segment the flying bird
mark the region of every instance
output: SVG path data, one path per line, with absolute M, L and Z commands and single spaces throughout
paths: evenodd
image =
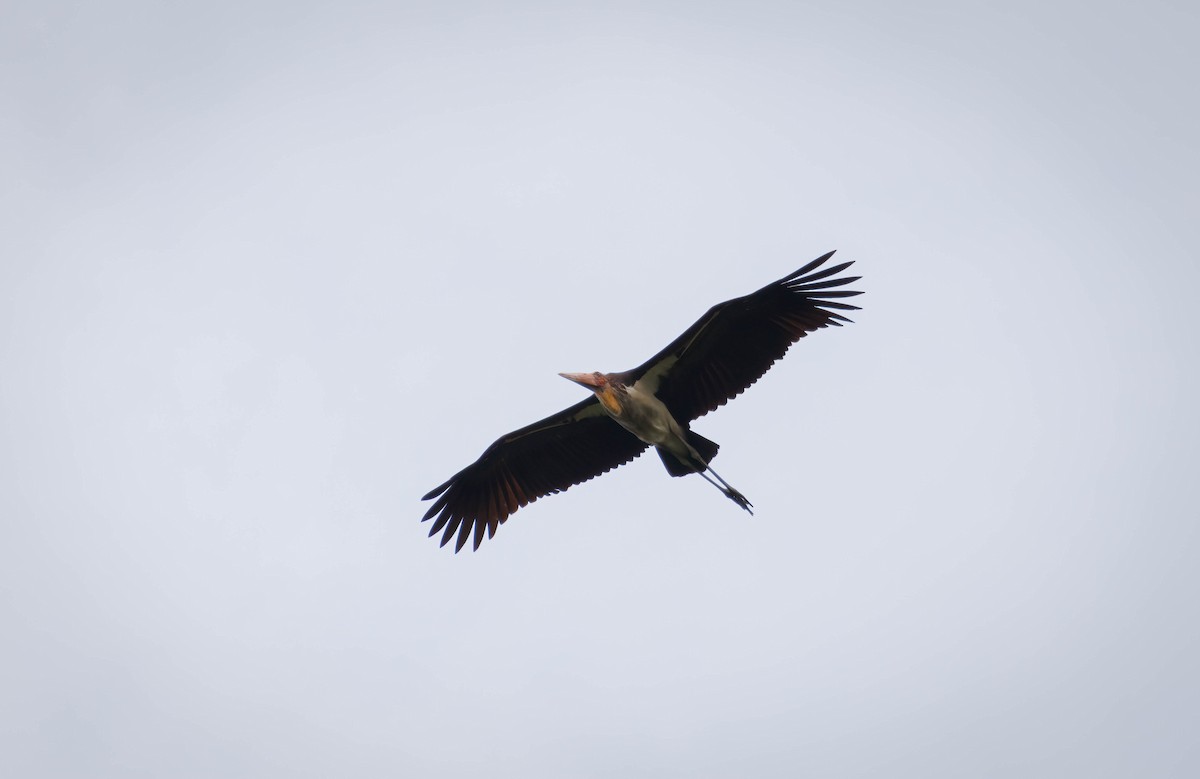
M 836 311 L 859 309 L 838 300 L 862 293 L 838 289 L 862 277 L 835 277 L 851 265 L 852 261 L 821 268 L 835 252 L 829 252 L 789 275 L 750 294 L 715 305 L 682 334 L 638 368 L 618 373 L 559 373 L 592 393 L 584 400 L 546 418 L 500 437 L 474 462 L 422 497 L 434 502 L 421 521 L 433 520 L 429 536 L 442 532 L 442 547 L 456 536 L 455 551 L 460 551 L 473 534 L 476 551 L 486 531 L 488 538 L 521 506 L 589 480 L 632 460 L 652 445 L 673 478 L 697 473 L 751 514 L 752 503 L 710 467 L 720 447 L 689 428 L 692 421 L 725 404 L 757 381 L 796 341 L 817 329 L 852 321 Z

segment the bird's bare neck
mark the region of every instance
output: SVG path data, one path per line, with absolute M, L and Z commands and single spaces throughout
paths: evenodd
M 602 405 L 613 417 L 620 417 L 624 409 L 623 396 L 626 394 L 623 387 L 619 387 L 613 384 L 609 383 L 596 392 L 597 397 Z

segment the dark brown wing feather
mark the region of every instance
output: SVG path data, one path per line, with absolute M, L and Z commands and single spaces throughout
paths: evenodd
M 835 289 L 860 279 L 856 277 L 829 278 L 851 266 L 851 261 L 818 270 L 834 253 L 830 252 L 793 273 L 753 293 L 714 306 L 678 338 L 644 364 L 623 375 L 627 384 L 642 378 L 680 422 L 690 421 L 718 408 L 756 382 L 797 340 L 814 330 L 851 321 L 835 310 L 855 310 L 859 307 L 836 301 L 862 293 Z
M 591 479 L 632 460 L 648 447 L 606 415 L 594 396 L 545 419 L 501 437 L 490 446 L 479 459 L 424 496 L 423 500 L 436 500 L 421 521 L 434 520 L 429 535 L 442 531 L 442 547 L 457 533 L 455 552 L 461 550 L 473 532 L 475 549 L 479 548 L 485 529 L 489 538 L 493 537 L 498 526 L 521 507 L 544 496 L 566 490 L 571 486 Z

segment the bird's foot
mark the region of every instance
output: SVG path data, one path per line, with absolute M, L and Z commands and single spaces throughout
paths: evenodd
M 732 488 L 725 489 L 726 496 L 728 497 L 753 516 L 752 505 L 748 499 L 738 491 Z

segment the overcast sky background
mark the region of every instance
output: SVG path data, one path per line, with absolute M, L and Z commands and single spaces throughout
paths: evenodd
M 0 12 L 0 625 L 0 774 L 15 777 L 499 776 L 1178 777 L 1200 775 L 1197 471 L 1198 11 L 1189 3 L 666 3 L 546 4 L 12 2 Z M 581 399 L 557 371 L 623 370 L 642 362 L 714 303 L 755 289 L 835 247 L 864 277 L 856 324 L 806 338 L 749 393 L 695 426 L 723 446 L 717 468 L 757 506 L 752 519 L 698 478 L 669 479 L 654 456 L 520 511 L 477 553 L 453 554 L 426 537 L 419 496 L 471 461 L 497 436 Z

